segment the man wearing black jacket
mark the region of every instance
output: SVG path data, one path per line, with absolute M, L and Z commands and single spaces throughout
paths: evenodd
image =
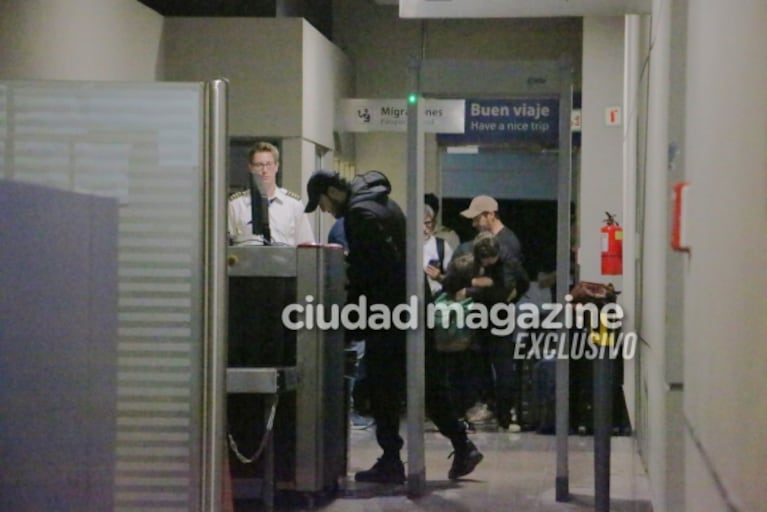
M 406 304 L 406 228 L 405 217 L 397 203 L 388 197 L 392 188 L 385 175 L 378 171 L 369 171 L 348 182 L 335 172 L 320 170 L 314 172 L 307 184 L 309 200 L 305 212 L 313 212 L 317 207 L 337 218 L 344 217 L 348 245 L 347 268 L 348 287 L 347 303 L 360 305 L 360 297 L 365 296 L 368 305 L 381 304 L 392 310 L 397 304 Z M 365 363 L 370 391 L 371 412 L 376 424 L 376 438 L 384 453 L 371 469 L 358 472 L 355 476 L 356 481 L 386 483 L 403 483 L 405 479 L 404 466 L 400 457 L 403 441 L 399 434 L 399 417 L 406 393 L 406 330 L 392 328 L 388 329 L 367 329 L 355 336 L 366 341 Z M 468 439 L 457 418 L 452 418 L 451 425 L 439 430 L 449 436 L 455 448 L 455 458 L 449 474 L 449 478 L 457 478 L 471 472 L 483 457 Z
M 473 254 L 475 273 L 470 285 L 456 293 L 459 298 L 472 298 L 475 303 L 484 304 L 490 311 L 495 304 L 506 304 L 514 301 L 516 297 L 516 285 L 515 276 L 519 263 L 515 260 L 505 260 L 501 258 L 501 248 L 498 240 L 491 232 L 482 232 L 473 241 Z M 513 348 L 511 336 L 497 336 L 492 333 L 492 326 L 475 330 L 475 338 L 478 342 L 484 361 L 476 370 L 475 378 L 480 379 L 482 389 L 478 398 L 495 398 L 494 411 L 500 428 L 506 429 L 510 428 L 514 369 Z
M 529 277 L 524 269 L 521 245 L 515 233 L 503 224 L 498 214 L 498 202 L 490 196 L 482 195 L 473 198 L 468 209 L 461 212 L 462 216 L 472 220 L 472 224 L 479 233 L 472 246 L 476 267 L 482 270 L 482 275 L 474 278 L 471 287 L 467 289 L 467 295 L 491 308 L 493 304 L 504 303 L 516 303 L 529 289 Z M 481 349 L 492 369 L 495 395 L 495 412 L 500 429 L 508 429 L 511 423 L 511 416 L 514 364 L 513 353 L 514 349 L 512 336 L 495 336 L 487 329 L 477 331 Z

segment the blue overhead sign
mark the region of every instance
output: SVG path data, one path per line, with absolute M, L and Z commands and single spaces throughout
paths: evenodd
M 465 126 L 463 134 L 439 134 L 439 141 L 447 145 L 512 142 L 520 141 L 557 144 L 558 138 L 559 109 L 557 99 L 531 99 L 484 100 L 476 100 L 466 99 L 465 104 Z

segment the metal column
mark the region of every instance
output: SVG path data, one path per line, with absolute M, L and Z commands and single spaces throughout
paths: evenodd
M 613 362 L 610 357 L 610 349 L 612 345 L 612 340 L 605 345 L 605 340 L 601 340 L 601 349 L 604 350 L 594 362 L 593 386 L 594 414 L 594 467 L 595 489 L 595 512 L 610 512 L 610 474 L 612 415 L 612 368 Z
M 408 446 L 407 485 L 408 495 L 412 497 L 422 496 L 425 491 L 424 419 L 424 401 L 425 361 L 423 313 L 421 306 L 424 298 L 422 262 L 423 258 L 423 224 L 424 166 L 424 136 L 419 124 L 420 99 L 420 62 L 413 58 L 408 64 L 409 94 L 416 94 L 416 101 L 408 101 L 407 150 L 407 249 L 407 296 L 418 296 L 418 314 L 421 321 L 417 321 L 417 328 L 408 331 L 407 340 L 407 415 L 408 423 L 407 434 Z
M 203 425 L 201 511 L 214 512 L 221 510 L 223 472 L 228 470 L 225 465 L 225 418 L 226 396 L 225 383 L 227 327 L 226 323 L 227 293 L 226 254 L 227 238 L 226 216 L 220 213 L 226 211 L 227 201 L 227 105 L 228 83 L 224 80 L 216 80 L 205 84 L 206 97 L 205 118 L 206 122 L 205 169 L 204 227 L 205 231 L 204 248 L 204 326 Z
M 572 139 L 570 127 L 570 119 L 572 107 L 572 64 L 568 58 L 562 58 L 560 62 L 559 119 L 559 156 L 557 257 L 556 276 L 557 299 L 561 304 L 565 303 L 564 296 L 570 291 L 571 219 L 570 210 L 572 182 L 571 170 L 572 160 Z M 568 437 L 569 431 L 569 360 L 561 357 L 556 361 L 556 422 L 555 426 L 557 455 L 556 480 L 556 501 L 569 501 Z M 565 345 L 558 353 L 569 354 L 569 344 L 567 328 L 563 328 L 560 342 Z

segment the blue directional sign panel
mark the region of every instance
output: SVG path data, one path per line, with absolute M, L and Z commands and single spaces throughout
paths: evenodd
M 557 99 L 546 98 L 542 99 L 528 98 L 526 99 L 504 99 L 480 100 L 466 99 L 465 104 L 465 126 L 463 134 L 440 134 L 439 139 L 442 144 L 449 145 L 514 142 L 520 141 L 556 144 L 558 140 L 559 109 Z

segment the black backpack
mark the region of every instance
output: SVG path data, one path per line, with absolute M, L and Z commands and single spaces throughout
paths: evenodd
M 444 274 L 445 270 L 444 259 L 445 244 L 445 240 L 439 237 L 435 237 L 437 248 L 439 264 L 439 268 L 440 272 Z M 424 295 L 425 303 L 429 303 L 435 300 L 436 296 L 438 296 L 441 292 L 441 290 L 434 294 L 431 291 L 431 289 L 428 283 L 428 276 L 424 275 Z

